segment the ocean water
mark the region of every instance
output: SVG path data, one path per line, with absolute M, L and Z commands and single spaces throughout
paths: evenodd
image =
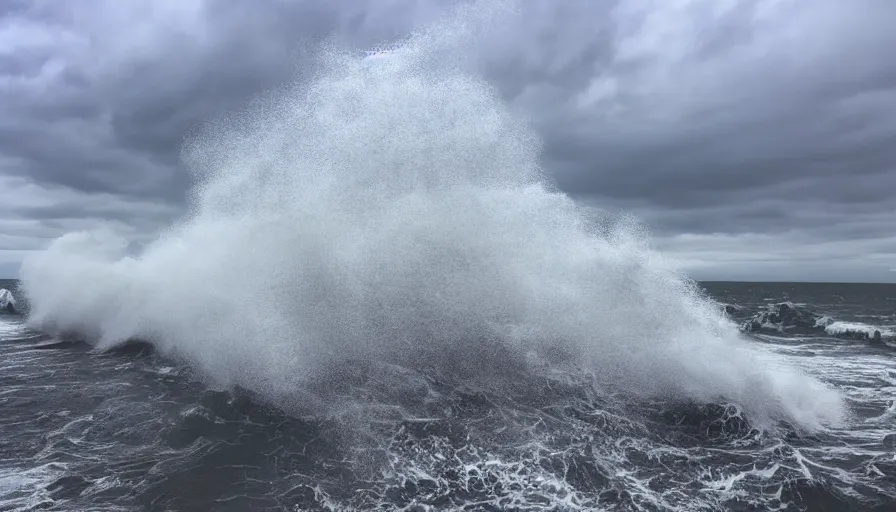
M 357 52 L 321 47 L 315 69 L 303 70 L 304 80 L 259 98 L 247 108 L 196 130 L 184 146 L 184 160 L 194 179 L 187 213 L 154 241 L 138 250 L 111 231 L 68 233 L 23 261 L 20 282 L 6 282 L 22 314 L 3 313 L 0 330 L 0 510 L 891 510 L 894 497 L 893 419 L 892 286 L 697 285 L 655 253 L 643 225 L 584 207 L 559 191 L 541 165 L 540 138 L 467 60 L 500 13 L 500 2 L 484 2 L 460 9 L 455 18 L 431 26 L 372 59 Z
M 843 424 L 804 431 L 785 421 L 761 430 L 736 403 L 639 396 L 604 389 L 596 378 L 581 372 L 504 372 L 501 386 L 470 375 L 446 375 L 437 368 L 358 361 L 331 379 L 310 383 L 305 391 L 330 400 L 330 407 L 287 408 L 244 388 L 216 389 L 184 359 L 158 353 L 150 344 L 134 343 L 101 351 L 75 339 L 66 341 L 28 328 L 22 315 L 2 314 L 0 324 L 0 510 L 812 510 L 892 510 L 896 501 L 896 353 L 892 347 L 824 334 L 743 334 L 768 366 L 793 366 L 842 392 L 849 413 Z M 744 320 L 772 303 L 788 300 L 817 312 L 886 329 L 894 324 L 896 285 L 704 283 L 717 301 L 743 307 L 738 313 Z M 0 286 L 21 297 L 17 281 L 0 281 Z

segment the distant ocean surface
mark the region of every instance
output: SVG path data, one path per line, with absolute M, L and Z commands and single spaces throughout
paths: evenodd
M 221 389 L 174 352 L 162 354 L 149 343 L 133 342 L 98 350 L 76 337 L 54 337 L 26 328 L 27 307 L 15 281 L 0 281 L 16 298 L 17 313 L 0 313 L 0 510 L 168 510 L 172 511 L 379 510 L 683 510 L 725 510 L 896 511 L 896 394 L 896 284 L 705 283 L 701 285 L 719 305 L 719 315 L 740 326 L 763 366 L 792 365 L 836 389 L 845 397 L 848 414 L 840 425 L 822 425 L 810 431 L 780 420 L 764 425 L 743 411 L 751 405 L 710 397 L 705 400 L 648 398 L 601 386 L 585 372 L 562 371 L 555 365 L 540 373 L 504 369 L 491 381 L 466 376 L 462 366 L 388 363 L 368 359 L 347 363 L 299 389 L 293 401 L 273 401 L 241 388 Z M 804 397 L 790 405 L 798 410 Z

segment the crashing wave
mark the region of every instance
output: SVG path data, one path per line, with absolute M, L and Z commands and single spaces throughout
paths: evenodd
M 723 321 L 700 289 L 650 249 L 644 228 L 636 223 L 604 218 L 559 192 L 540 164 L 541 141 L 488 84 L 465 70 L 463 58 L 451 59 L 455 31 L 421 34 L 374 67 L 353 52 L 323 51 L 314 79 L 289 86 L 234 118 L 201 129 L 185 148 L 186 165 L 197 177 L 188 215 L 138 254 L 130 254 L 128 242 L 109 232 L 69 233 L 24 261 L 21 276 L 33 328 L 78 331 L 104 349 L 128 339 L 148 340 L 162 356 L 172 354 L 191 363 L 216 385 L 241 386 L 276 402 L 307 388 L 331 369 L 361 359 L 444 375 L 470 374 L 490 389 L 502 388 L 519 372 L 540 379 L 534 361 L 565 370 L 566 364 L 593 375 L 601 385 L 635 396 L 714 402 L 722 398 L 737 404 L 763 424 L 782 419 L 812 427 L 841 421 L 845 406 L 840 392 L 794 369 L 756 365 L 761 355 L 743 340 L 730 321 Z
M 12 292 L 4 288 L 0 290 L 0 311 L 11 313 L 17 313 L 15 297 L 13 296 Z

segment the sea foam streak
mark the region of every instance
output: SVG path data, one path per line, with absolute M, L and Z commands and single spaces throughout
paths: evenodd
M 255 103 L 246 113 L 210 127 L 187 146 L 187 162 L 197 177 L 190 214 L 135 258 L 125 256 L 126 241 L 103 232 L 67 234 L 23 265 L 23 286 L 31 305 L 31 324 L 52 331 L 80 331 L 106 347 L 132 337 L 152 341 L 161 351 L 178 354 L 220 382 L 239 385 L 273 397 L 289 393 L 322 368 L 353 358 L 382 359 L 438 368 L 441 358 L 467 358 L 467 366 L 495 376 L 505 360 L 536 355 L 573 362 L 594 371 L 599 383 L 637 393 L 701 400 L 732 399 L 757 418 L 785 418 L 809 428 L 839 420 L 843 412 L 840 395 L 794 369 L 773 367 L 762 361 L 690 282 L 669 269 L 630 223 L 602 224 L 567 196 L 554 190 L 540 168 L 537 136 L 507 108 L 492 88 L 451 61 L 433 57 L 458 30 L 444 27 L 414 36 L 401 51 L 373 67 L 360 57 L 326 49 L 315 79 Z M 504 355 L 488 357 L 482 346 L 503 346 Z

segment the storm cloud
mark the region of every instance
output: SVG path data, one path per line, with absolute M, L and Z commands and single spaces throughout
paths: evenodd
M 468 56 L 472 63 L 537 130 L 544 140 L 543 164 L 560 188 L 582 202 L 609 212 L 633 213 L 650 226 L 655 245 L 697 278 L 895 281 L 896 269 L 896 43 L 896 5 L 888 0 L 817 0 L 810 5 L 797 0 L 519 0 L 512 14 L 489 26 Z M 190 178 L 179 157 L 184 137 L 206 121 L 243 107 L 253 96 L 301 76 L 318 41 L 361 48 L 392 40 L 439 19 L 464 2 L 443 0 L 258 0 L 250 3 L 219 0 L 124 2 L 109 0 L 35 1 L 6 1 L 0 8 L 0 276 L 15 276 L 21 258 L 65 232 L 110 224 L 137 242 L 149 240 L 183 211 Z

